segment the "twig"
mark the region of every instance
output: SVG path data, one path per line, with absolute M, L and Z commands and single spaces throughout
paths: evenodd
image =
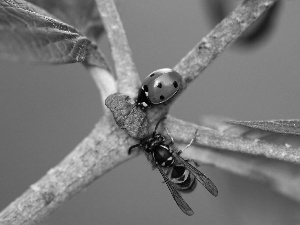
M 300 149 L 298 145 L 290 146 L 283 143 L 274 144 L 263 139 L 256 139 L 256 141 L 243 135 L 243 130 L 232 129 L 227 123 L 226 125 L 219 123 L 221 127 L 223 126 L 224 130 L 217 129 L 217 130 L 201 126 L 197 126 L 177 119 L 169 116 L 164 122 L 172 136 L 180 143 L 184 142 L 186 143 L 190 140 L 195 137 L 195 130 L 197 130 L 197 136 L 194 145 L 183 151 L 183 157 L 194 161 L 201 164 L 203 163 L 213 165 L 217 167 L 236 174 L 261 180 L 268 183 L 279 192 L 289 197 L 294 200 L 300 201 L 300 192 L 299 188 L 300 180 L 300 170 L 299 166 L 300 160 Z M 183 144 L 176 145 L 181 149 L 185 148 Z
M 204 71 L 210 63 L 214 61 L 224 50 L 228 46 L 240 37 L 245 30 L 249 27 L 265 12 L 278 0 L 244 0 L 237 8 L 222 21 L 189 52 L 189 53 L 173 68 L 183 76 L 183 82 L 181 90 L 176 95 L 168 104 L 160 107 L 157 107 L 150 111 L 148 117 L 153 123 L 168 113 L 169 107 L 188 85 L 190 83 L 200 75 L 200 73 Z
M 265 157 L 250 157 L 246 154 L 240 154 L 232 151 L 230 155 L 228 151 L 222 151 L 211 149 L 212 148 L 190 146 L 182 155 L 185 159 L 187 155 L 197 155 L 197 162 L 212 165 L 223 170 L 231 172 L 235 174 L 260 180 L 269 184 L 276 189 L 281 193 L 289 197 L 293 200 L 300 201 L 300 169 L 299 165 L 295 164 L 288 163 L 276 160 L 272 160 Z
M 198 134 L 194 142 L 196 144 L 207 147 L 214 148 L 219 150 L 223 150 L 236 152 L 245 153 L 258 156 L 264 156 L 270 158 L 288 162 L 296 163 L 300 164 L 300 153 L 299 148 L 295 148 L 283 146 L 272 144 L 266 142 L 249 140 L 239 136 L 231 136 L 209 128 L 201 126 L 197 126 L 193 124 L 168 116 L 165 124 L 173 138 L 180 142 L 188 143 L 194 136 L 196 129 Z
M 136 97 L 137 91 L 140 85 L 140 82 L 135 65 L 132 59 L 131 49 L 130 49 L 122 23 L 113 0 L 96 0 L 100 14 L 104 23 L 108 38 L 111 46 L 112 56 L 114 60 L 116 72 L 118 79 L 118 89 L 120 93 L 125 94 L 131 97 Z
M 119 164 L 129 159 L 127 152 L 128 147 L 133 144 L 133 141 L 124 131 L 119 129 L 108 115 L 105 115 L 88 137 L 83 140 L 62 162 L 52 169 L 40 180 L 34 184 L 22 195 L 0 213 L 0 225 L 36 224 L 52 212 L 60 205 L 73 196 L 88 185 L 94 180 Z M 248 0 L 236 9 L 228 18 L 224 20 L 185 57 L 175 68 L 184 76 L 185 86 L 195 78 L 227 45 L 231 43 L 276 0 Z M 131 96 L 136 94 L 135 90 L 138 88 L 138 79 L 135 67 L 131 59 L 131 53 L 125 35 L 124 31 L 112 0 L 97 0 L 98 6 L 105 24 L 112 47 L 113 57 L 116 63 L 116 68 L 119 81 L 119 87 L 122 92 Z M 225 148 L 220 145 L 224 137 L 220 136 L 218 141 L 217 137 L 212 137 L 216 147 Z M 180 137 L 172 132 L 172 128 L 168 126 L 171 133 L 177 140 L 183 140 L 183 136 L 184 132 L 180 131 Z M 225 139 L 224 143 L 230 148 L 229 141 Z M 204 139 L 203 144 L 210 144 L 210 141 Z
M 278 0 L 244 0 L 239 6 L 222 21 L 206 36 L 184 57 L 183 56 L 182 60 L 173 68 L 183 76 L 184 82 L 183 89 L 187 87 L 187 85 L 200 75 L 200 74 L 219 54 L 223 52 L 225 48 L 231 44 L 240 37 L 243 32 L 249 27 L 268 9 Z
M 56 166 L 49 170 L 47 174 L 34 184 L 18 198 L 0 213 L 0 225 L 36 224 L 56 209 L 60 205 L 64 202 L 69 199 L 87 186 L 97 178 L 116 166 L 132 157 L 127 155 L 128 146 L 133 144 L 132 139 L 122 130 L 115 126 L 112 126 L 112 121 L 104 117 L 96 126 L 89 136 L 84 139 L 65 159 Z
M 107 112 L 108 109 L 104 104 L 106 98 L 110 95 L 116 92 L 117 92 L 117 85 L 115 80 L 110 72 L 108 71 L 95 66 L 86 65 L 85 67 L 89 72 L 93 78 L 100 92 L 100 95 L 102 99 L 101 103 L 103 106 L 104 110 L 106 110 Z

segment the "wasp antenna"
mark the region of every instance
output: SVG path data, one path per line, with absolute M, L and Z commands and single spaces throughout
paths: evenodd
M 171 141 L 170 145 L 173 145 L 174 144 L 174 140 L 172 136 L 171 136 L 169 131 L 165 126 L 165 129 L 167 133 L 168 136 L 170 137 Z
M 194 135 L 194 139 L 193 137 L 194 140 L 198 135 L 199 130 L 197 128 Z
M 196 137 L 197 131 L 197 129 L 193 138 L 192 138 L 190 142 L 182 151 L 186 149 L 191 146 L 195 139 Z
M 179 155 L 181 155 L 183 151 L 184 151 L 191 146 L 195 139 L 195 136 L 190 142 L 190 143 L 183 148 L 183 149 L 176 153 Z
M 161 118 L 157 123 L 155 127 L 155 129 L 153 133 L 153 137 L 155 135 L 158 127 L 161 122 L 165 119 L 167 118 L 165 116 Z
M 186 149 L 190 147 L 196 138 L 197 137 L 198 129 L 196 129 L 194 136 L 191 140 L 189 144 L 185 146 L 186 147 L 178 152 L 179 155 L 183 153 L 182 152 L 186 150 Z

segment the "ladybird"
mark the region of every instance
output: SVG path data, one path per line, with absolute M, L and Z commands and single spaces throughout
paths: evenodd
M 168 100 L 177 93 L 181 86 L 181 75 L 175 71 L 171 69 L 167 68 L 163 68 L 155 71 L 150 74 L 146 78 L 143 82 L 139 90 L 136 105 L 142 109 L 146 109 L 152 105 L 160 104 Z

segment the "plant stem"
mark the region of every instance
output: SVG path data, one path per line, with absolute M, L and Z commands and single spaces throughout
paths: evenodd
M 184 84 L 183 89 L 187 87 L 187 85 L 200 75 L 200 73 L 204 71 L 210 63 L 214 61 L 217 56 L 225 50 L 225 48 L 231 44 L 240 37 L 245 30 L 249 27 L 265 12 L 278 0 L 244 0 L 240 5 L 225 18 L 207 35 L 184 57 L 181 60 L 174 68 L 178 72 L 183 76 Z
M 111 47 L 112 57 L 114 61 L 116 73 L 118 78 L 118 89 L 120 93 L 130 96 L 132 98 L 136 97 L 137 91 L 140 85 L 140 82 L 135 65 L 132 58 L 132 55 L 123 25 L 115 5 L 113 0 L 96 0 L 97 5 L 104 24 Z
M 34 184 L 18 198 L 0 213 L 0 225 L 36 224 L 52 212 L 63 203 L 72 197 L 91 183 L 96 179 L 111 169 L 130 158 L 127 153 L 128 147 L 135 142 L 122 130 L 116 127 L 115 123 L 110 116 L 104 115 L 89 136 L 84 139 L 63 161 L 53 168 L 49 170 L 47 174 Z M 246 0 L 216 27 L 186 56 L 174 68 L 184 76 L 184 88 L 198 76 L 224 49 L 241 35 L 244 30 L 248 27 L 265 11 L 277 0 Z M 119 91 L 132 97 L 136 95 L 136 91 L 139 85 L 139 80 L 134 63 L 132 61 L 131 54 L 123 27 L 115 6 L 112 0 L 97 0 L 98 8 L 101 13 L 112 48 L 112 53 L 115 64 L 119 84 Z M 207 140 L 206 144 L 209 146 L 212 141 L 221 142 L 223 137 L 221 135 L 220 140 Z M 180 135 L 185 134 L 181 130 Z

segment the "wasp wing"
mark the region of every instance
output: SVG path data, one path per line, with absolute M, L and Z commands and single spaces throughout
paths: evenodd
M 172 195 L 172 196 L 176 202 L 179 207 L 185 214 L 190 216 L 194 214 L 193 210 L 190 207 L 185 201 L 180 194 L 176 189 L 173 184 L 170 180 L 166 175 L 161 167 L 162 166 L 157 165 L 157 167 L 169 189 Z
M 174 158 L 185 166 L 196 178 L 214 197 L 218 196 L 218 190 L 214 183 L 207 177 L 201 172 L 193 166 L 187 162 L 180 156 L 176 153 L 177 152 L 172 151 L 171 152 Z M 177 148 L 173 145 L 172 147 L 176 149 Z

